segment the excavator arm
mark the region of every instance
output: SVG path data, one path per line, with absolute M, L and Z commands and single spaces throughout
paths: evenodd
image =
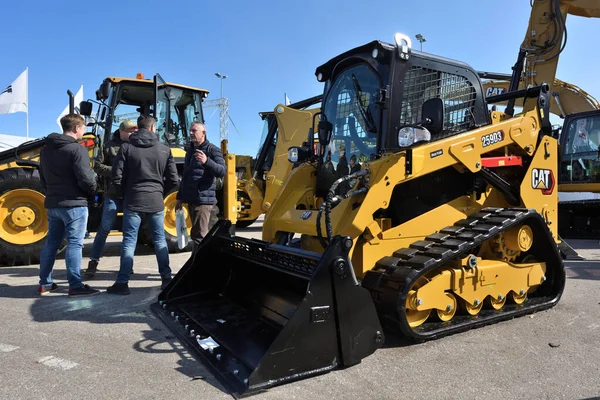
M 568 38 L 566 22 L 567 16 L 571 15 L 590 18 L 600 18 L 600 1 L 596 0 L 537 0 L 533 2 L 528 27 L 518 56 L 510 86 L 511 90 L 516 90 L 520 82 L 524 81 L 524 87 L 531 86 L 536 86 L 546 81 L 550 86 L 551 93 L 555 91 L 555 77 L 560 54 L 564 49 Z M 534 108 L 534 101 L 527 101 L 524 108 L 524 112 Z M 512 105 L 509 101 L 508 112 L 512 113 Z

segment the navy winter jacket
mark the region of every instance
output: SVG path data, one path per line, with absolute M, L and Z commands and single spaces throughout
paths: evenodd
M 184 164 L 184 168 L 178 193 L 176 198 L 187 204 L 209 205 L 213 205 L 217 203 L 215 178 L 221 178 L 225 176 L 226 172 L 225 161 L 220 148 L 206 140 L 196 148 L 192 143 L 186 153 Z M 193 157 L 196 149 L 203 151 L 207 156 L 207 162 L 203 165 Z

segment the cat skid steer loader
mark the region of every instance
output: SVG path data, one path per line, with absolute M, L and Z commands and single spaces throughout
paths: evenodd
M 219 221 L 151 308 L 188 348 L 215 371 L 218 378 L 237 396 L 251 395 L 272 386 L 354 365 L 384 345 L 384 327 L 417 341 L 429 340 L 549 308 L 558 302 L 565 286 L 565 271 L 557 247 L 557 140 L 553 137 L 549 119 L 550 95 L 547 83 L 485 99 L 478 74 L 468 64 L 413 50 L 408 36 L 397 34 L 395 44 L 374 41 L 345 52 L 316 68 L 317 81 L 325 83 L 320 119 L 301 146 L 290 147 L 288 154 L 292 169 L 264 221 L 262 241 L 230 235 L 230 222 Z M 521 98 L 526 99 L 523 112 L 517 115 L 488 111 L 488 104 L 508 100 L 509 104 Z M 359 168 L 330 183 L 330 168 L 340 170 L 351 155 L 362 161 Z

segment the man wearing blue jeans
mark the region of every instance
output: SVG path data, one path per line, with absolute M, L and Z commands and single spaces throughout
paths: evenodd
M 67 244 L 65 259 L 69 289 L 69 296 L 80 296 L 96 294 L 100 292 L 82 283 L 80 273 L 83 243 L 88 219 L 88 199 L 96 190 L 96 179 L 89 165 L 89 156 L 86 148 L 78 143 L 85 132 L 85 120 L 79 114 L 67 114 L 60 121 L 64 134 L 52 133 L 46 137 L 45 144 L 40 154 L 40 174 L 41 182 L 46 191 L 45 204 L 47 211 L 49 228 L 46 243 L 40 254 L 40 276 L 38 294 L 43 295 L 58 289 L 58 285 L 51 278 L 57 252 L 66 235 Z
M 103 151 L 99 153 L 94 165 L 94 169 L 103 180 L 104 186 L 104 193 L 102 217 L 99 229 L 95 236 L 89 263 L 85 274 L 85 278 L 93 278 L 97 271 L 98 264 L 104 249 L 107 237 L 111 230 L 117 217 L 118 210 L 122 208 L 122 200 L 121 195 L 117 193 L 112 182 L 112 166 L 118 152 L 122 144 L 129 140 L 129 136 L 138 128 L 131 120 L 125 120 L 120 125 L 118 130 L 113 133 L 113 137 L 104 144 Z
M 112 172 L 115 189 L 122 194 L 124 200 L 123 207 L 123 239 L 121 249 L 120 269 L 115 283 L 107 289 L 107 293 L 126 295 L 130 293 L 128 282 L 133 266 L 133 261 L 138 233 L 143 217 L 148 225 L 154 245 L 159 271 L 162 281 L 161 289 L 166 287 L 171 280 L 171 269 L 169 265 L 169 255 L 164 230 L 164 194 L 177 187 L 179 180 L 175 163 L 169 147 L 159 142 L 156 132 L 156 119 L 150 116 L 139 116 L 137 125 L 139 129 L 129 137 L 129 141 L 122 144 L 114 163 Z

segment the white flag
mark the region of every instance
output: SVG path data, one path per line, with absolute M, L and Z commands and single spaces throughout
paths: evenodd
M 83 83 L 80 88 L 74 97 L 74 112 L 78 114 L 79 112 L 79 105 L 83 100 Z M 62 125 L 61 127 L 60 120 L 61 118 L 69 113 L 69 103 L 65 108 L 59 116 L 56 121 L 62 131 Z
M 28 81 L 28 75 L 27 70 L 20 74 L 14 82 L 3 90 L 0 94 L 0 114 L 9 114 L 19 112 L 28 112 Z
M 291 104 L 291 102 L 287 95 L 287 93 L 285 93 L 285 105 L 287 106 Z

